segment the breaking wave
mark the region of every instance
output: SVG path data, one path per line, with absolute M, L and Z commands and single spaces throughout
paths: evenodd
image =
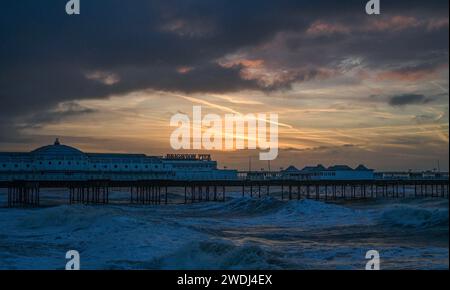
M 145 268 L 170 269 L 176 268 L 191 269 L 284 269 L 294 267 L 294 265 L 286 262 L 285 258 L 285 254 L 258 245 L 250 244 L 236 245 L 232 243 L 218 240 L 216 241 L 198 241 L 189 243 L 180 249 L 166 256 L 155 259 L 150 262 L 145 264 Z
M 427 228 L 444 227 L 448 228 L 449 224 L 449 215 L 448 208 L 420 208 L 407 205 L 405 206 L 397 206 L 393 208 L 385 210 L 382 214 L 380 219 L 382 223 L 393 226 L 397 227 L 412 228 L 418 228 L 423 229 Z

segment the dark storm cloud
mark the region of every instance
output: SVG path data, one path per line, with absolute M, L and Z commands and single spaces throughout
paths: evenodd
M 33 114 L 20 125 L 20 127 L 25 128 L 38 128 L 46 124 L 52 123 L 56 123 L 62 120 L 73 117 L 90 114 L 97 112 L 97 110 L 81 106 L 77 103 L 69 102 L 62 105 L 56 110 L 50 110 Z
M 389 104 L 393 106 L 403 106 L 410 105 L 425 104 L 430 102 L 433 101 L 433 98 L 427 97 L 423 95 L 417 94 L 402 94 L 404 95 L 399 95 L 390 97 L 389 100 Z
M 392 66 L 393 70 L 401 70 L 405 63 L 417 62 L 416 66 L 425 66 L 430 70 L 448 61 L 448 25 L 434 27 L 414 26 L 408 29 L 380 31 L 372 30 L 329 35 L 309 36 L 306 32 L 315 21 L 338 22 L 353 30 L 367 24 L 368 18 L 364 11 L 365 1 L 359 0 L 340 1 L 258 0 L 237 1 L 217 0 L 170 0 L 158 1 L 82 0 L 81 15 L 67 16 L 64 10 L 66 0 L 36 1 L 32 0 L 2 2 L 2 16 L 0 20 L 0 121 L 3 127 L 23 116 L 44 112 L 61 103 L 80 99 L 101 98 L 142 89 L 189 92 L 227 92 L 247 89 L 274 90 L 279 85 L 264 86 L 255 79 L 242 79 L 241 66 L 226 67 L 218 65 L 217 60 L 236 51 L 255 48 L 270 41 L 281 31 L 295 35 L 285 40 L 291 52 L 287 57 L 278 53 L 262 56 L 268 59 L 275 58 L 281 67 L 306 67 L 280 87 L 288 87 L 290 83 L 316 77 L 319 68 L 336 66 L 338 61 L 350 56 L 362 56 L 371 67 Z M 421 19 L 448 18 L 448 1 L 407 1 L 383 1 L 383 11 L 387 16 L 405 14 Z

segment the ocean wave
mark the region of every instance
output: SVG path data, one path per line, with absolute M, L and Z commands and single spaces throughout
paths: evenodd
M 19 268 L 62 268 L 66 250 L 75 249 L 81 253 L 83 269 L 248 269 L 359 268 L 364 260 L 365 250 L 375 247 L 383 252 L 386 268 L 443 268 L 448 268 L 448 201 L 435 199 L 407 200 L 385 200 L 376 202 L 339 204 L 313 200 L 283 201 L 270 197 L 258 199 L 235 197 L 224 202 L 161 206 L 139 205 L 107 205 L 101 206 L 79 205 L 64 205 L 35 209 L 0 209 L 0 243 L 2 247 L 0 268 L 6 268 L 10 265 Z M 416 253 L 413 261 L 410 253 Z
M 205 215 L 209 214 L 213 214 L 237 216 L 256 216 L 261 215 L 272 214 L 283 208 L 285 206 L 285 202 L 283 202 L 278 199 L 271 197 L 266 197 L 259 199 L 252 198 L 248 197 L 241 197 L 237 198 L 232 198 L 224 203 L 204 204 L 199 204 L 195 209 L 196 213 Z
M 213 240 L 209 241 L 199 241 L 188 243 L 185 246 L 170 254 L 153 260 L 152 261 L 138 266 L 149 269 L 234 269 L 285 269 L 293 266 L 286 262 L 286 258 L 284 254 L 259 245 L 251 244 L 236 245 L 232 243 L 221 240 Z
M 179 214 L 183 216 L 182 224 L 194 226 L 195 228 L 208 229 L 217 227 L 217 223 L 211 223 L 211 219 L 215 220 L 220 219 L 220 226 L 228 228 L 260 226 L 286 228 L 299 227 L 303 229 L 321 227 L 341 226 L 372 223 L 372 216 L 369 212 L 351 208 L 337 204 L 332 204 L 321 201 L 309 200 L 301 200 L 283 201 L 270 197 L 266 197 L 259 199 L 253 199 L 245 197 L 241 198 L 240 197 L 231 199 L 224 203 L 212 204 L 198 204 L 194 205 L 187 211 L 182 209 Z
M 444 227 L 448 228 L 449 224 L 449 215 L 448 208 L 433 208 L 419 207 L 407 205 L 398 205 L 386 210 L 381 214 L 380 221 L 383 224 L 397 227 L 425 229 L 425 228 Z

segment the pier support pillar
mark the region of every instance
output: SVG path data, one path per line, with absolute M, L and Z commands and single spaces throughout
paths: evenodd
M 15 182 L 8 187 L 8 207 L 12 208 L 13 207 L 35 207 L 39 206 L 40 202 L 40 190 L 39 183 L 35 182 Z

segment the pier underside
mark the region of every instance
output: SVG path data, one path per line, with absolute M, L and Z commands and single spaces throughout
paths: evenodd
M 227 190 L 236 194 L 239 188 L 243 197 L 259 198 L 270 196 L 284 200 L 314 199 L 319 200 L 360 199 L 393 198 L 413 198 L 432 197 L 449 198 L 449 182 L 445 180 L 434 180 L 364 181 L 304 181 L 282 180 L 251 181 L 247 180 L 233 181 L 173 181 L 165 180 L 155 181 L 113 181 L 103 180 L 99 181 L 46 181 L 38 182 L 22 181 L 6 182 L 0 183 L 0 188 L 7 188 L 7 207 L 40 207 L 40 194 L 43 189 L 58 188 L 69 193 L 68 204 L 92 204 L 96 205 L 107 204 L 115 201 L 110 199 L 110 190 L 124 187 L 129 194 L 128 204 L 156 205 L 176 203 L 214 202 L 225 201 L 227 196 Z M 170 192 L 176 188 L 178 191 L 177 198 Z

